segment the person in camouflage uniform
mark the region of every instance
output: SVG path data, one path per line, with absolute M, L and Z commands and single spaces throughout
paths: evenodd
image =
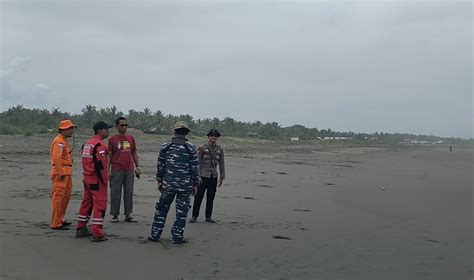
M 186 122 L 177 122 L 174 128 L 175 136 L 171 142 L 167 142 L 162 145 L 157 162 L 157 171 L 156 178 L 161 196 L 156 204 L 154 220 L 151 230 L 151 236 L 147 239 L 156 243 L 159 240 L 164 228 L 168 212 L 173 201 L 176 196 L 176 219 L 171 231 L 174 244 L 181 244 L 186 242 L 184 239 L 184 230 L 188 212 L 190 208 L 190 196 L 196 193 L 199 182 L 199 166 L 196 148 L 185 137 L 190 131 Z

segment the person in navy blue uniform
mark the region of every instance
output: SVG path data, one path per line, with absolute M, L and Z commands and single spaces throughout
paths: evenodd
M 157 162 L 157 170 L 156 179 L 161 196 L 156 204 L 154 219 L 151 230 L 151 236 L 147 239 L 154 242 L 159 241 L 165 225 L 167 215 L 174 199 L 176 198 L 176 218 L 171 231 L 173 243 L 178 244 L 186 243 L 184 236 L 184 230 L 188 212 L 190 208 L 191 195 L 196 193 L 199 182 L 199 165 L 196 148 L 186 139 L 186 135 L 189 134 L 190 130 L 186 122 L 181 121 L 176 123 L 174 129 L 175 137 L 169 142 L 164 143 L 161 148 Z

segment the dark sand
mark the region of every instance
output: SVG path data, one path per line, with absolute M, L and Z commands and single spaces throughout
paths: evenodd
M 110 240 L 99 244 L 74 238 L 74 231 L 54 232 L 49 229 L 50 209 L 49 152 L 50 136 L 0 136 L 0 205 L 1 266 L 0 279 L 291 279 L 473 279 L 473 225 L 472 193 L 473 149 L 456 149 L 451 153 L 447 147 L 406 147 L 397 149 L 385 147 L 351 147 L 347 145 L 257 145 L 226 143 L 228 180 L 218 192 L 215 203 L 215 224 L 204 223 L 202 217 L 197 224 L 187 224 L 185 234 L 190 243 L 179 247 L 170 243 L 170 226 L 174 218 L 174 205 L 168 217 L 167 227 L 160 243 L 146 243 L 158 194 L 154 177 L 156 158 L 160 142 L 139 140 L 144 175 L 135 185 L 135 216 L 140 222 L 136 224 L 111 224 L 109 215 L 105 226 Z M 73 195 L 66 217 L 75 223 L 82 192 L 80 161 L 76 150 Z

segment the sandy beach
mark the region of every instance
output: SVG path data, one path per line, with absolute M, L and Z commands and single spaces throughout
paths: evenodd
M 74 237 L 74 230 L 55 232 L 49 228 L 50 212 L 49 147 L 52 135 L 41 136 L 0 136 L 0 205 L 1 266 L 0 279 L 180 279 L 473 279 L 473 239 L 472 176 L 474 150 L 456 147 L 452 153 L 444 146 L 413 147 L 353 146 L 346 144 L 311 145 L 307 144 L 240 144 L 221 142 L 226 150 L 227 180 L 217 194 L 215 205 L 216 224 L 204 223 L 202 216 L 196 224 L 187 224 L 185 234 L 188 244 L 178 246 L 171 244 L 170 226 L 174 218 L 174 205 L 170 211 L 165 231 L 160 243 L 147 242 L 158 194 L 155 183 L 156 159 L 161 142 L 148 138 L 137 141 L 144 174 L 135 184 L 134 216 L 139 222 L 135 224 L 124 223 L 112 224 L 107 214 L 105 228 L 110 240 L 99 244 Z M 75 224 L 82 193 L 80 157 L 76 148 L 74 155 L 73 194 L 66 217 Z

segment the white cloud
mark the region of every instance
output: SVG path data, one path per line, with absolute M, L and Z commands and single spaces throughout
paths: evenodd
M 33 78 L 29 78 L 27 74 L 28 70 L 34 65 L 31 57 L 23 57 L 17 56 L 12 60 L 2 72 L 0 79 L 1 86 L 0 97 L 0 102 L 2 109 L 5 109 L 12 106 L 21 105 L 33 107 L 47 108 L 51 108 L 51 106 L 60 106 L 64 100 L 64 98 L 54 93 L 50 86 L 42 82 L 32 82 Z
M 17 56 L 9 63 L 5 70 L 2 69 L 1 74 L 2 72 L 2 77 L 5 77 L 13 75 L 18 71 L 22 69 L 31 62 L 31 57 L 21 57 Z

